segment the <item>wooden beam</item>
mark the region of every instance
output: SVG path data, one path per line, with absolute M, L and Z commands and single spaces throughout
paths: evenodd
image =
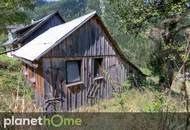
M 23 62 L 32 67 L 36 69 L 37 67 L 38 69 L 38 64 L 34 64 L 34 63 L 25 59 L 19 58 L 19 60 L 23 61 Z

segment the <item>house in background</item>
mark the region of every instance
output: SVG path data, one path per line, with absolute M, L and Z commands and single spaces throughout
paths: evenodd
M 27 75 L 27 79 L 33 83 L 36 99 L 39 105 L 43 107 L 45 111 L 70 111 L 79 107 L 93 102 L 98 99 L 107 99 L 112 97 L 113 92 L 122 91 L 122 84 L 131 76 L 137 80 L 137 82 L 144 78 L 145 76 L 139 69 L 126 58 L 117 44 L 113 39 L 95 11 L 91 13 L 68 22 L 51 28 L 34 39 L 14 53 L 14 55 L 23 61 L 24 69 L 24 74 Z
M 58 12 L 55 12 L 51 14 L 47 16 L 46 16 L 41 19 L 37 21 L 31 21 L 33 22 L 29 25 L 25 26 L 22 25 L 18 26 L 12 26 L 8 28 L 9 32 L 8 35 L 8 39 L 3 45 L 9 53 L 6 54 L 10 56 L 11 56 L 14 50 L 19 48 L 23 46 L 41 34 L 46 31 L 50 28 L 64 23 L 66 22 L 64 20 Z

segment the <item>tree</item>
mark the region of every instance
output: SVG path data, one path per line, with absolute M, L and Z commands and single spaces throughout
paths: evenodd
M 151 68 L 153 70 L 154 74 L 158 74 L 160 78 L 160 85 L 167 87 L 171 86 L 174 74 L 182 64 L 186 45 L 186 35 L 184 32 L 185 29 L 189 27 L 188 23 L 189 17 L 188 18 L 189 13 L 188 4 L 189 0 L 151 0 L 147 2 L 140 0 L 109 0 L 109 3 L 113 10 L 119 21 L 119 29 L 126 34 L 133 34 L 137 36 L 140 32 L 145 32 L 149 33 L 149 37 L 155 44 L 154 48 L 154 52 L 151 58 L 152 62 L 150 62 Z
M 1 9 L 0 16 L 0 28 L 1 26 L 0 30 L 1 32 L 6 30 L 6 26 L 9 25 L 19 23 L 28 22 L 27 16 L 25 12 L 25 10 L 29 8 L 31 9 L 34 5 L 34 1 L 32 0 L 1 0 L 0 3 L 0 11 Z
M 133 63 L 137 65 L 138 67 L 143 68 L 147 68 L 147 63 L 149 62 L 150 58 L 149 58 L 151 54 L 152 50 L 152 43 L 150 39 L 142 32 L 140 32 L 138 36 L 134 33 L 126 33 L 123 28 L 122 25 L 121 20 L 119 16 L 114 13 L 116 13 L 115 10 L 112 5 L 109 4 L 107 0 L 104 1 L 105 10 L 102 16 L 104 22 L 109 30 L 109 31 L 117 42 L 118 42 L 127 58 Z M 145 52 L 147 53 L 144 53 Z
M 99 13 L 97 14 L 101 14 L 100 4 L 100 0 L 66 0 L 59 0 L 59 1 L 48 3 L 50 2 L 39 3 L 39 2 L 33 11 L 28 11 L 27 14 L 31 17 L 29 18 L 34 19 L 36 20 L 42 18 L 42 17 L 47 15 L 55 11 L 59 11 L 63 16 L 66 21 L 68 21 L 81 16 L 87 13 L 91 12 L 95 10 Z

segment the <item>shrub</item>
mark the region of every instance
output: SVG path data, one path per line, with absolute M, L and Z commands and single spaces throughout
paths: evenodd
M 158 93 L 160 94 L 156 94 L 154 99 L 153 102 L 149 104 L 145 104 L 144 109 L 145 112 L 163 112 L 164 109 L 166 105 L 166 100 L 164 96 L 162 95 L 164 94 Z
M 19 71 L 21 68 L 21 63 L 16 59 L 9 57 L 5 55 L 0 55 L 0 62 L 5 65 L 6 65 L 6 69 L 10 71 Z
M 25 79 L 22 74 L 21 69 L 21 63 L 17 60 L 13 58 L 8 57 L 5 55 L 0 55 L 0 62 L 7 66 L 5 68 L 1 67 L 0 70 L 0 111 L 15 111 L 15 106 L 19 106 L 22 105 L 21 101 L 25 101 L 23 102 L 26 103 L 32 104 L 32 95 L 33 97 L 32 87 L 28 84 L 26 83 Z M 30 108 L 29 106 L 28 108 Z

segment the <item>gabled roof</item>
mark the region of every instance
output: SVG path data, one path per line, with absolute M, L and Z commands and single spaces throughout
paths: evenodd
M 106 34 L 109 38 L 112 43 L 112 45 L 117 53 L 123 60 L 131 65 L 136 69 L 142 74 L 143 74 L 135 65 L 128 61 L 128 60 L 122 52 L 118 45 L 113 39 L 106 28 L 101 21 L 101 20 L 96 13 L 97 12 L 93 12 L 78 18 L 66 23 L 53 27 L 48 30 L 42 34 L 40 35 L 30 42 L 15 52 L 14 53 L 13 55 L 19 58 L 21 58 L 32 62 L 39 59 L 57 45 L 63 40 L 66 38 L 85 23 L 93 17 L 96 16 L 97 18 L 97 19 L 105 31 Z M 31 52 L 32 49 L 32 53 L 27 53 L 30 52 Z
M 7 42 L 3 44 L 4 46 L 14 44 L 21 42 L 30 36 L 30 34 L 31 34 L 44 24 L 47 20 L 49 20 L 52 16 L 57 15 L 58 15 L 63 22 L 64 24 L 65 22 L 63 18 L 62 18 L 58 11 L 55 12 L 46 16 L 41 19 L 40 19 L 29 25 L 27 25 L 22 28 L 20 28 L 14 31 L 13 33 L 25 32 L 24 33 L 24 35 L 19 38 L 18 37 L 14 39 L 14 42 Z
M 23 58 L 28 60 L 31 61 L 37 60 L 51 49 L 56 46 L 56 45 L 60 43 L 58 42 L 64 39 L 68 36 L 73 32 L 76 30 L 87 21 L 93 17 L 96 13 L 97 12 L 93 12 L 91 13 L 86 15 L 78 18 L 66 23 L 51 28 L 24 46 L 14 53 L 15 56 Z M 27 53 L 31 51 L 32 49 L 32 53 Z

